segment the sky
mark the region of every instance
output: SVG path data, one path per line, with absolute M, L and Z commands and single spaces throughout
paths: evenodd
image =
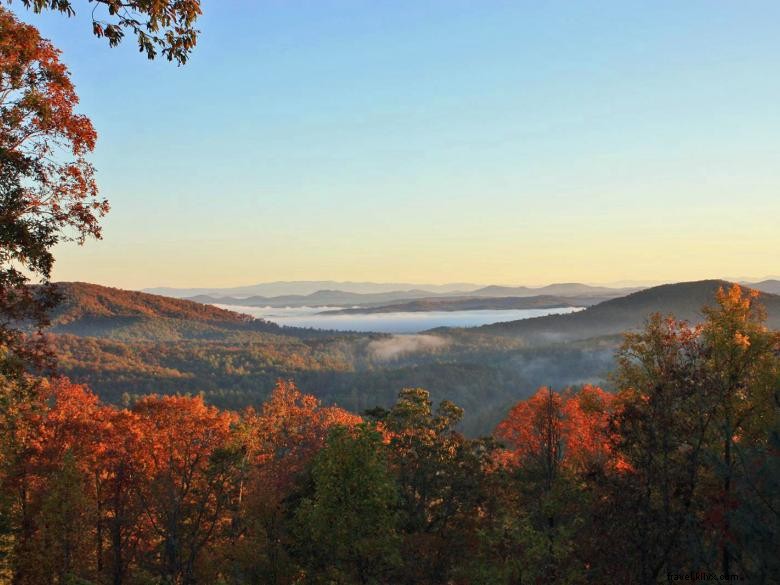
M 100 137 L 93 158 L 103 194 L 112 204 L 101 241 L 59 246 L 54 277 L 136 289 L 155 286 L 231 286 L 278 280 L 326 280 L 540 284 L 558 282 L 670 281 L 729 276 L 760 277 L 780 273 L 780 46 L 778 2 L 707 0 L 608 1 L 378 0 L 204 0 L 199 43 L 186 66 L 145 59 L 129 37 L 119 49 L 91 37 L 87 1 L 74 0 L 78 16 L 34 15 L 15 2 L 14 10 L 61 48 L 81 98 L 80 109 L 94 122 Z

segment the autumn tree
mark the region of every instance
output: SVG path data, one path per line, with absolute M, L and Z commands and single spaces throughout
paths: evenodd
M 59 52 L 31 26 L 21 23 L 7 10 L 0 6 L 0 220 L 0 344 L 8 354 L 5 363 L 41 365 L 46 355 L 40 331 L 47 323 L 47 312 L 58 300 L 54 288 L 48 283 L 54 260 L 51 250 L 59 241 L 74 240 L 81 243 L 88 237 L 100 237 L 99 218 L 108 211 L 108 202 L 99 198 L 93 168 L 86 158 L 95 147 L 96 133 L 89 119 L 76 111 L 78 99 L 67 69 L 59 60 Z M 20 325 L 31 325 L 40 334 L 32 341 L 21 332 Z M 28 288 L 29 277 L 41 282 L 40 286 Z
M 764 472 L 777 467 L 777 451 L 772 452 L 771 441 L 777 438 L 780 409 L 780 361 L 780 334 L 768 331 L 764 323 L 766 317 L 757 291 L 745 291 L 737 284 L 726 290 L 722 288 L 717 292 L 715 305 L 704 309 L 706 320 L 702 330 L 702 342 L 706 350 L 706 362 L 713 421 L 711 428 L 713 446 L 706 454 L 713 455 L 712 466 L 722 486 L 716 500 L 720 511 L 716 522 L 720 531 L 717 539 L 722 573 L 730 574 L 737 570 L 757 580 L 771 577 L 778 568 L 776 556 L 770 552 L 780 545 L 776 530 L 762 536 L 758 534 L 757 527 L 769 521 L 776 529 L 780 527 L 780 513 L 777 507 L 777 495 L 769 490 L 773 478 Z
M 202 399 L 179 396 L 150 396 L 134 404 L 133 412 L 138 415 L 141 432 L 139 455 L 143 457 L 140 471 L 142 476 L 138 489 L 144 517 L 149 523 L 144 563 L 164 582 L 176 585 L 188 585 L 196 582 L 203 552 L 221 536 L 227 508 L 235 503 L 242 453 L 233 447 L 231 427 L 234 418 L 229 414 L 205 405 Z
M 94 510 L 84 478 L 72 453 L 66 453 L 58 467 L 48 474 L 37 517 L 38 530 L 32 549 L 26 551 L 29 556 L 28 577 L 33 577 L 28 583 L 43 582 L 65 585 L 74 582 L 92 580 L 95 576 L 94 557 L 92 553 L 94 544 L 90 531 L 93 521 Z
M 575 583 L 584 578 L 584 564 L 578 556 L 575 544 L 583 540 L 580 532 L 588 503 L 587 493 L 581 488 L 588 474 L 606 464 L 608 456 L 608 418 L 613 397 L 599 388 L 586 386 L 577 391 L 568 390 L 561 394 L 543 386 L 532 396 L 517 403 L 496 428 L 495 436 L 507 448 L 499 457 L 508 479 L 501 514 L 509 514 L 510 520 L 505 522 L 511 529 L 510 535 L 521 562 L 515 571 L 525 579 Z
M 494 434 L 510 448 L 508 462 L 514 469 L 510 482 L 515 492 L 508 502 L 519 521 L 515 536 L 522 560 L 521 575 L 531 580 L 561 581 L 561 570 L 569 568 L 571 553 L 569 543 L 573 540 L 569 519 L 564 517 L 563 508 L 574 495 L 563 465 L 565 451 L 563 397 L 549 388 L 541 388 L 530 399 L 520 402 L 511 409 L 506 419 L 499 424 Z
M 612 420 L 614 451 L 621 463 L 615 473 L 606 473 L 598 480 L 603 482 L 598 491 L 601 505 L 594 516 L 595 525 L 607 533 L 616 545 L 603 551 L 598 567 L 603 572 L 599 578 L 654 584 L 664 569 L 685 569 L 686 556 L 683 544 L 696 534 L 696 519 L 701 513 L 702 457 L 712 419 L 707 396 L 708 377 L 704 367 L 705 352 L 701 342 L 700 329 L 670 317 L 653 315 L 641 332 L 627 334 L 617 357 L 618 365 L 613 381 L 619 389 L 616 410 Z M 620 559 L 633 559 L 630 567 Z
M 251 581 L 274 583 L 285 583 L 291 580 L 296 570 L 290 551 L 291 527 L 288 516 L 295 503 L 288 501 L 316 454 L 323 446 L 331 428 L 338 426 L 353 426 L 361 422 L 361 418 L 337 407 L 323 406 L 316 397 L 301 392 L 292 380 L 278 380 L 268 398 L 259 410 L 249 409 L 242 415 L 240 425 L 250 471 L 243 488 L 241 513 L 234 523 L 233 537 L 225 552 L 225 564 L 231 567 L 229 578 L 236 583 Z
M 382 435 L 364 423 L 356 428 L 336 427 L 330 432 L 324 448 L 315 455 L 311 470 L 312 490 L 300 503 L 295 513 L 297 541 L 295 545 L 303 564 L 307 583 L 338 583 L 344 585 L 370 583 L 394 583 L 393 571 L 400 565 L 398 523 L 397 487 L 388 469 Z
M 9 514 L 12 525 L 14 582 L 32 584 L 42 582 L 63 583 L 74 578 L 94 578 L 96 569 L 93 545 L 96 506 L 93 492 L 90 488 L 87 457 L 91 447 L 93 418 L 98 409 L 97 398 L 84 388 L 64 380 L 56 380 L 42 385 L 34 400 L 16 413 L 12 436 L 7 439 L 14 447 L 12 458 L 8 461 L 3 486 L 16 494 Z
M 777 452 L 770 447 L 778 426 L 778 335 L 766 330 L 756 294 L 735 287 L 717 293 L 716 306 L 705 309 L 705 322 L 697 327 L 656 315 L 651 318 L 642 332 L 629 334 L 619 356 L 615 382 L 621 389 L 617 399 L 619 407 L 614 417 L 614 451 L 624 465 L 616 473 L 605 476 L 604 506 L 594 517 L 617 545 L 605 553 L 615 555 L 599 564 L 620 572 L 620 558 L 633 558 L 638 569 L 634 580 L 651 584 L 665 571 L 684 571 L 706 566 L 730 574 L 737 572 L 763 583 L 770 578 L 778 542 L 771 526 L 778 526 L 774 487 Z M 612 579 L 629 578 L 613 573 Z
M 175 61 L 181 64 L 185 63 L 196 43 L 199 30 L 195 29 L 196 20 L 201 15 L 200 0 L 165 0 L 161 1 L 141 0 L 95 0 L 91 12 L 93 33 L 98 37 L 106 38 L 111 46 L 117 46 L 128 32 L 135 35 L 140 52 L 145 53 L 149 59 L 153 59 L 159 52 L 170 61 Z M 75 15 L 76 9 L 70 0 L 20 0 L 23 5 L 37 13 L 47 10 L 54 10 L 69 16 Z
M 386 434 L 390 449 L 390 464 L 399 486 L 402 518 L 400 527 L 403 536 L 402 555 L 405 560 L 403 571 L 397 581 L 405 583 L 442 583 L 454 578 L 468 557 L 487 497 L 484 479 L 492 460 L 494 442 L 489 439 L 468 439 L 454 429 L 462 418 L 463 410 L 449 401 L 443 401 L 434 409 L 429 393 L 422 388 L 406 388 L 401 391 L 395 404 L 389 409 L 373 409 L 369 414 Z

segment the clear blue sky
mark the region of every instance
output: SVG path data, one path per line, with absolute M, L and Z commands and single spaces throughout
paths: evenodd
M 94 157 L 102 190 L 112 203 L 103 241 L 60 248 L 56 277 L 134 288 L 159 285 L 223 286 L 281 279 L 318 279 L 437 282 L 464 281 L 530 284 L 557 281 L 677 280 L 721 276 L 762 276 L 780 271 L 780 3 L 721 0 L 511 2 L 440 0 L 307 1 L 205 0 L 200 42 L 186 67 L 145 60 L 131 42 L 116 50 L 91 37 L 86 0 L 73 0 L 82 13 L 76 19 L 28 13 L 16 2 L 14 10 L 62 49 L 81 97 L 82 111 L 92 117 L 101 137 Z

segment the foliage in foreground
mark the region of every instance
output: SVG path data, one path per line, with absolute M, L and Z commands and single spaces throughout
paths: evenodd
M 435 408 L 425 390 L 407 387 L 390 409 L 373 409 L 362 418 L 300 393 L 292 382 L 280 382 L 259 410 L 221 411 L 189 396 L 147 396 L 125 410 L 103 404 L 86 388 L 59 378 L 21 392 L 17 379 L 3 380 L 1 467 L 0 581 L 22 584 L 319 584 L 658 583 L 675 574 L 698 572 L 737 575 L 752 583 L 773 583 L 779 573 L 778 426 L 780 368 L 778 335 L 764 329 L 755 299 L 736 288 L 722 293 L 701 328 L 658 316 L 651 318 L 643 332 L 627 336 L 614 377 L 619 391 L 611 394 L 594 387 L 560 393 L 545 387 L 510 410 L 491 438 L 469 439 L 454 430 L 464 411 L 446 400 Z

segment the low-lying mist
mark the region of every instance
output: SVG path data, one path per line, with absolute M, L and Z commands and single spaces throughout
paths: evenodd
M 435 335 L 423 334 L 416 334 L 414 335 L 394 335 L 388 338 L 371 341 L 368 345 L 368 349 L 372 357 L 378 361 L 389 361 L 397 359 L 408 354 L 434 350 L 442 349 L 449 345 L 450 341 Z

